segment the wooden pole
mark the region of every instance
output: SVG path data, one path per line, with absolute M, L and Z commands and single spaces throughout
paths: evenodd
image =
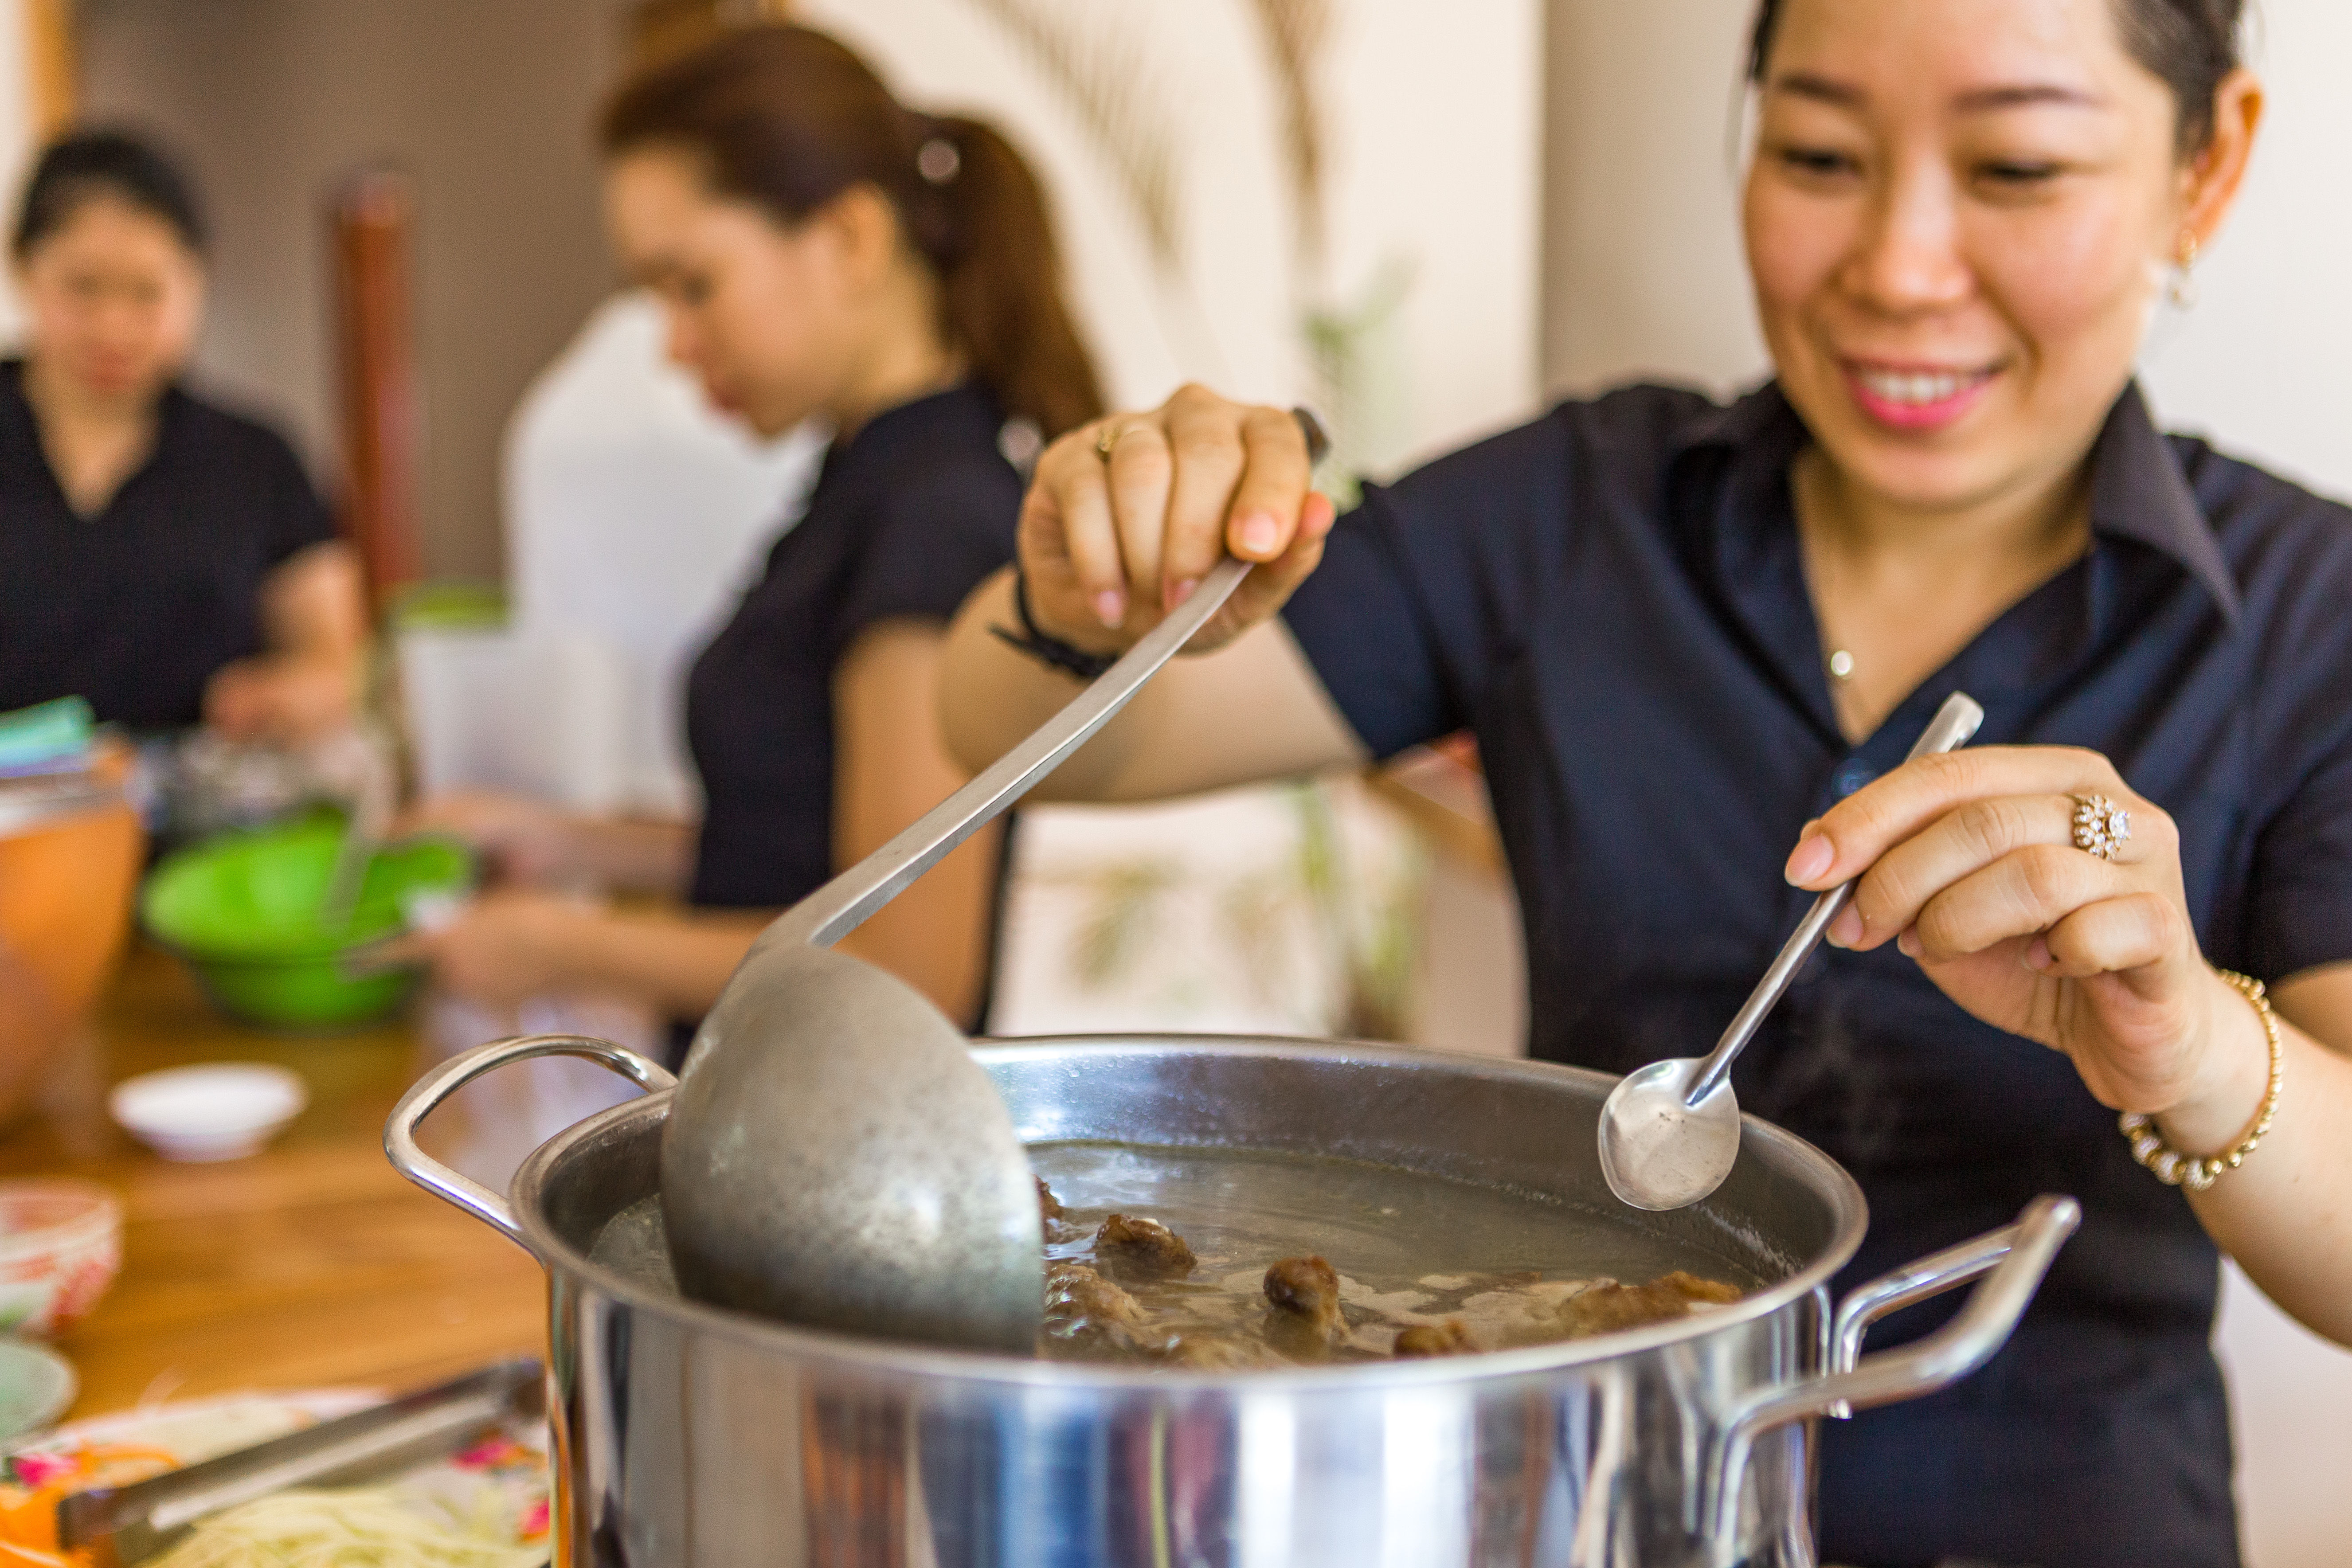
M 77 107 L 77 50 L 69 0 L 23 0 L 22 16 L 26 51 L 26 78 L 36 143 L 47 142 L 65 129 L 74 118 Z
M 380 615 L 397 591 L 423 575 L 417 533 L 416 479 L 420 416 L 414 349 L 410 263 L 415 205 L 413 182 L 397 173 L 372 172 L 351 180 L 335 201 L 332 218 L 345 464 L 344 531 L 362 556 L 372 604 Z

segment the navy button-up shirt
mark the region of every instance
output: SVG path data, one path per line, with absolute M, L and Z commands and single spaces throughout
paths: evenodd
M 2136 387 L 2120 396 L 2091 455 L 2091 549 L 2011 608 L 1855 746 L 1837 728 L 1797 536 L 1788 474 L 1810 436 L 1774 385 L 1723 408 L 1691 392 L 1643 385 L 1574 404 L 1366 494 L 1285 616 L 1339 710 L 1377 755 L 1467 728 L 1477 735 L 1526 924 L 1533 1055 L 1620 1073 L 1662 1057 L 1704 1055 L 1811 900 L 1780 874 L 1802 824 L 1898 763 L 1945 696 L 1966 689 L 1988 710 L 1979 743 L 2088 746 L 2179 822 L 2189 908 L 2209 959 L 2271 980 L 2352 957 L 2352 513 L 2192 440 L 2158 435 Z M 1821 1498 L 1824 1559 L 1895 1565 L 1953 1558 L 2087 1568 L 2214 1568 L 2237 1563 L 2226 1408 L 2210 1341 L 2218 1256 L 2182 1197 L 2133 1164 L 2115 1122 L 2063 1057 L 1970 1018 L 1892 948 L 1818 955 L 1735 1069 L 1742 1107 L 1817 1142 L 1854 1173 L 1869 1198 L 1873 1226 L 1845 1284 L 2007 1222 L 2038 1192 L 2074 1194 L 2086 1215 L 2011 1345 L 1984 1373 L 1936 1397 L 1825 1429 Z M 1950 1298 L 1893 1319 L 1882 1337 L 1922 1333 L 1954 1310 Z
M 23 395 L 23 362 L 0 362 L 0 712 L 75 694 L 88 699 L 99 718 L 142 731 L 195 725 L 210 679 L 220 668 L 268 647 L 261 602 L 268 575 L 306 548 L 335 538 L 333 522 L 289 444 L 273 429 L 171 386 L 161 397 L 152 450 L 93 517 L 78 515 L 48 464 L 36 415 Z

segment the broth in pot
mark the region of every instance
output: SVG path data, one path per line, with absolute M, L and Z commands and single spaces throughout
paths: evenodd
M 1741 1262 L 1544 1198 L 1369 1163 L 1242 1150 L 1068 1141 L 1029 1146 L 1045 1214 L 1047 1271 L 1041 1357 L 1229 1371 L 1463 1353 L 1579 1338 L 1706 1311 L 1767 1282 Z M 656 1195 L 616 1213 L 597 1237 L 592 1259 L 638 1284 L 676 1294 Z

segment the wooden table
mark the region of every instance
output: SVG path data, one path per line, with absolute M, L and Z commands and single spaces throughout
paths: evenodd
M 143 947 L 133 952 L 102 1003 L 89 1039 L 60 1065 L 37 1112 L 0 1135 L 0 1175 L 67 1174 L 99 1181 L 121 1195 L 127 1211 L 123 1272 L 95 1312 L 58 1344 L 81 1373 L 75 1418 L 153 1401 L 246 1390 L 348 1384 L 415 1387 L 517 1352 L 544 1355 L 544 1285 L 536 1263 L 493 1231 L 410 1185 L 387 1164 L 380 1142 L 388 1110 L 424 1063 L 414 1030 L 401 1023 L 330 1038 L 278 1037 L 228 1023 L 203 999 L 175 960 Z M 310 1108 L 260 1155 L 215 1165 L 172 1164 L 147 1152 L 104 1117 L 104 1091 L 120 1079 L 161 1068 L 228 1059 L 270 1061 L 298 1070 L 311 1085 Z

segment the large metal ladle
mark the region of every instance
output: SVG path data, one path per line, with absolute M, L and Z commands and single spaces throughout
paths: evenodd
M 1854 884 L 1850 880 L 1820 895 L 1706 1058 L 1664 1058 L 1626 1076 L 1605 1100 L 1598 1127 L 1600 1162 L 1610 1187 L 1626 1205 L 1651 1211 L 1677 1210 L 1712 1194 L 1734 1167 L 1740 1143 L 1740 1113 L 1729 1079 L 1731 1066 L 1850 899 Z M 1974 736 L 1984 717 L 1982 708 L 1963 693 L 1949 696 L 1906 756 L 1906 761 L 1955 749 Z
M 919 993 L 877 968 L 828 949 L 975 831 L 999 816 L 1106 723 L 1218 611 L 1251 568 L 1230 557 L 1210 572 L 1189 598 L 1041 730 L 879 849 L 785 912 L 759 937 L 698 1032 L 669 1111 L 662 1142 L 661 1202 L 673 1264 L 688 1296 L 765 1315 L 874 1335 L 1024 1352 L 1034 1344 L 1043 1305 L 1042 1221 L 1034 1179 L 1009 1115 L 960 1030 Z

